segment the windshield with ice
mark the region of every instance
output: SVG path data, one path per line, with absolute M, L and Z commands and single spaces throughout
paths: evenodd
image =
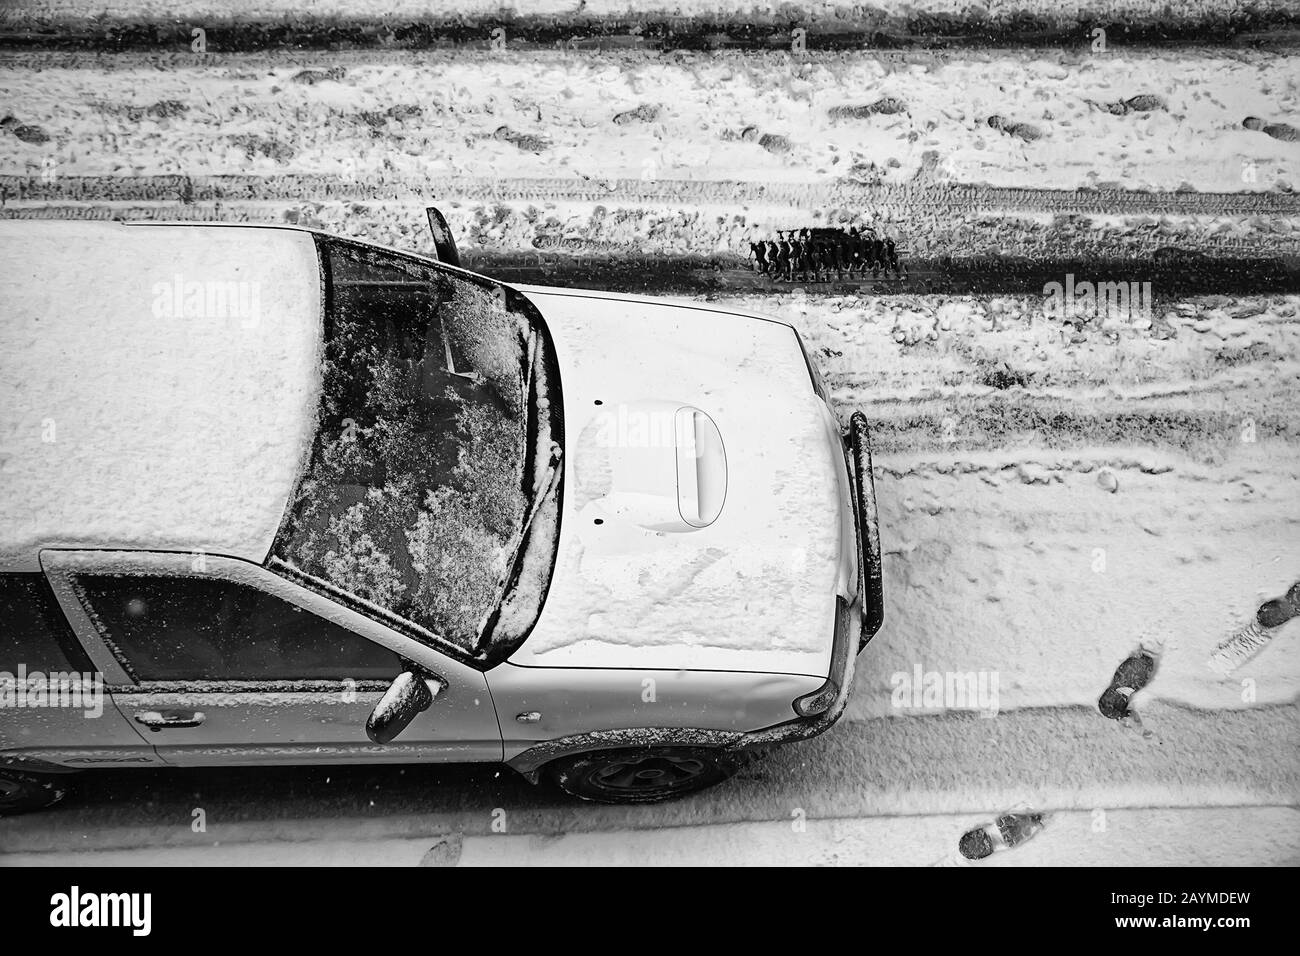
M 474 660 L 494 662 L 508 655 L 526 637 L 541 608 L 552 571 L 559 513 L 561 436 L 558 380 L 544 323 L 529 301 L 513 290 L 412 257 L 336 239 L 319 237 L 326 300 L 323 387 L 317 435 L 308 467 L 271 551 L 272 565 L 427 642 L 445 644 Z

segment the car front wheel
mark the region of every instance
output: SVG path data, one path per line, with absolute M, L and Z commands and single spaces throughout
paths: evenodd
M 569 794 L 587 800 L 606 803 L 646 803 L 663 801 L 710 787 L 731 777 L 737 770 L 738 762 L 734 756 L 707 748 L 642 747 L 597 751 L 559 759 L 546 766 L 545 774 L 549 780 Z
M 66 778 L 62 776 L 47 776 L 8 769 L 0 769 L 0 816 L 38 810 L 52 805 L 62 799 L 71 789 Z

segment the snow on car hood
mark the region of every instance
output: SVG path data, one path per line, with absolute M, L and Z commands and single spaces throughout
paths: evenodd
M 851 540 L 842 519 L 846 480 L 834 417 L 813 392 L 810 375 L 792 328 L 777 321 L 608 295 L 527 288 L 554 337 L 564 395 L 566 488 L 557 563 L 544 610 L 531 635 L 510 660 L 519 665 L 732 670 L 827 675 L 829 668 L 836 596 L 851 579 Z
M 320 272 L 312 236 L 295 230 L 216 226 L 11 221 L 0 223 L 0 432 L 6 437 L 0 456 L 0 569 L 36 569 L 39 548 L 136 548 L 225 554 L 260 562 L 264 559 L 310 446 L 320 388 L 321 314 Z

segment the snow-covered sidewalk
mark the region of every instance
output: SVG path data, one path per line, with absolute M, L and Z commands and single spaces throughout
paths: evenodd
M 868 53 L 810 55 L 792 62 L 786 53 L 706 53 L 677 56 L 470 51 L 188 55 L 175 52 L 123 55 L 106 74 L 100 62 L 58 52 L 5 54 L 0 94 L 25 133 L 0 136 L 0 172 L 65 176 L 141 174 L 335 174 L 363 182 L 403 175 L 430 180 L 455 175 L 538 178 L 755 181 L 769 184 L 946 182 L 1024 187 L 1253 192 L 1296 187 L 1296 93 L 1284 80 L 1296 71 L 1296 56 L 1248 51 L 1116 51 L 1101 57 L 1070 49 L 917 54 L 898 62 Z
M 972 865 L 955 851 L 960 834 L 989 821 L 981 815 L 904 816 L 849 819 L 809 819 L 794 814 L 790 820 L 593 832 L 473 835 L 435 834 L 397 838 L 358 839 L 339 827 L 325 837 L 294 841 L 263 839 L 207 846 L 29 853 L 0 857 L 0 866 L 87 865 L 253 866 L 286 865 L 339 866 L 590 866 L 736 865 L 995 866 L 1199 866 L 1212 865 L 1293 866 L 1300 863 L 1300 812 L 1293 807 L 1155 808 L 1049 814 L 1044 829 L 1026 843 Z

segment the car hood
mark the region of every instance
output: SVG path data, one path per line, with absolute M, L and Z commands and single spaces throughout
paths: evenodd
M 825 676 L 829 671 L 836 594 L 849 595 L 855 577 L 853 531 L 844 462 L 834 416 L 813 391 L 806 362 L 792 327 L 774 320 L 620 296 L 524 287 L 544 317 L 554 340 L 565 406 L 565 495 L 556 565 L 543 612 L 529 638 L 510 659 L 513 664 L 536 666 L 734 670 Z

